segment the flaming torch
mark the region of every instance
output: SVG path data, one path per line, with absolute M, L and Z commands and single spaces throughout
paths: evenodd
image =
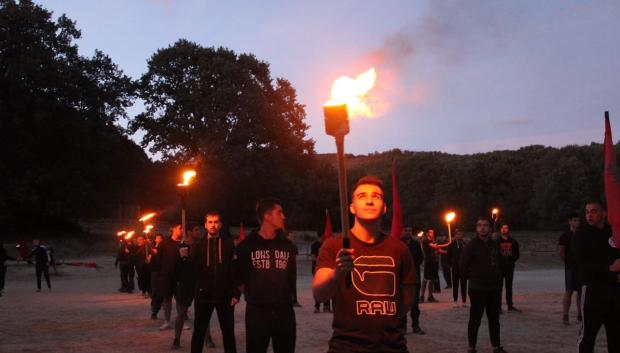
M 126 232 L 124 239 L 127 240 L 131 239 L 133 236 L 135 232 L 136 231 L 131 231 L 127 233 Z
M 497 232 L 496 227 L 497 229 L 497 223 L 499 219 L 500 210 L 497 208 L 493 208 L 491 211 L 491 216 L 493 220 L 493 233 L 495 233 Z
M 157 214 L 155 213 L 148 213 L 139 219 L 138 221 L 143 222 L 143 223 L 149 220 L 155 216 Z
M 176 185 L 181 188 L 181 202 L 182 212 L 181 216 L 182 220 L 182 243 L 185 243 L 186 237 L 186 200 L 188 192 L 188 188 L 192 179 L 196 176 L 196 172 L 193 170 L 188 170 L 183 173 L 183 182 Z
M 453 213 L 452 211 L 445 215 L 445 220 L 447 224 L 448 230 L 448 243 L 449 245 L 452 241 L 451 226 L 451 222 L 455 219 L 456 215 L 454 211 Z
M 325 130 L 326 134 L 333 136 L 335 140 L 337 151 L 340 208 L 342 233 L 343 237 L 343 248 L 350 248 L 349 229 L 349 218 L 347 188 L 347 181 L 345 161 L 344 142 L 344 138 L 349 132 L 349 116 L 353 117 L 358 116 L 371 116 L 372 112 L 368 106 L 364 101 L 365 96 L 374 85 L 376 78 L 376 71 L 372 68 L 354 79 L 345 76 L 341 77 L 335 81 L 332 87 L 331 98 L 324 106 Z M 347 272 L 346 279 L 346 286 L 350 288 L 351 282 L 351 274 Z

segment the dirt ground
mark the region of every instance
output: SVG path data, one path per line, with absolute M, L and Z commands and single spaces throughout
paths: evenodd
M 117 293 L 120 281 L 111 256 L 83 259 L 79 261 L 95 261 L 104 268 L 99 272 L 92 269 L 64 266 L 59 268 L 59 274 L 52 277 L 53 291 L 36 293 L 34 266 L 9 264 L 4 296 L 0 297 L 0 353 L 84 352 L 93 353 L 107 352 L 122 353 L 147 352 L 169 352 L 174 332 L 157 330 L 162 320 L 154 321 L 150 320 L 149 301 L 135 294 Z M 522 309 L 523 313 L 506 313 L 501 316 L 502 344 L 509 353 L 552 353 L 575 352 L 579 327 L 576 323 L 574 304 L 572 310 L 571 325 L 565 328 L 561 321 L 561 303 L 563 288 L 563 271 L 559 269 L 538 269 L 529 271 L 518 270 L 515 276 L 515 306 Z M 468 308 L 452 308 L 451 292 L 444 290 L 438 296 L 440 303 L 421 303 L 421 325 L 426 332 L 424 336 L 407 334 L 410 353 L 444 353 L 465 352 L 467 348 L 466 334 L 468 314 Z M 314 314 L 310 286 L 311 280 L 306 261 L 302 261 L 298 285 L 299 299 L 303 306 L 297 309 L 297 353 L 325 352 L 331 332 L 331 313 Z M 236 309 L 236 335 L 238 351 L 245 352 L 244 305 L 243 301 Z M 479 352 L 491 352 L 485 318 L 479 332 Z M 215 317 L 212 324 L 215 341 L 218 347 L 214 349 L 205 348 L 204 352 L 223 352 L 221 337 Z M 179 352 L 189 352 L 191 331 L 184 331 Z M 601 329 L 596 352 L 606 352 L 605 333 Z

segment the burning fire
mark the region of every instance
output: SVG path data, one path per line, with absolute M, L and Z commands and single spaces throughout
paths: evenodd
M 193 178 L 196 176 L 196 172 L 193 170 L 188 170 L 190 171 L 185 171 L 183 174 L 183 183 L 178 184 L 178 186 L 188 186 L 192 178 Z
M 455 212 L 450 212 L 446 214 L 445 217 L 446 222 L 448 223 L 452 222 L 455 218 L 456 215 Z
M 332 85 L 331 98 L 325 105 L 330 106 L 346 104 L 349 117 L 352 118 L 357 116 L 364 117 L 372 117 L 374 113 L 366 101 L 368 93 L 374 86 L 377 77 L 375 69 L 373 68 L 359 75 L 354 79 L 347 76 L 343 76 L 337 79 Z
M 499 209 L 497 208 L 493 208 L 492 210 L 492 214 L 493 216 L 497 216 L 499 212 Z
M 119 236 L 119 237 L 127 233 L 126 231 L 119 231 L 118 233 L 117 231 L 117 236 Z
M 143 217 L 139 219 L 140 222 L 144 222 L 152 218 L 157 214 L 155 213 L 149 213 L 143 216 Z
M 147 234 L 149 233 L 154 226 L 149 224 L 148 226 L 147 224 L 144 230 L 144 233 Z
M 128 239 L 132 238 L 132 237 L 135 232 L 133 231 L 128 232 L 125 236 L 124 239 L 128 240 Z

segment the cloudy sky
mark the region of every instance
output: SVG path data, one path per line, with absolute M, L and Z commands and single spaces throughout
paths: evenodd
M 377 84 L 372 94 L 377 116 L 371 119 L 353 119 L 346 143 L 347 153 L 363 154 L 395 148 L 419 151 L 441 151 L 453 153 L 473 153 L 501 149 L 513 149 L 532 144 L 559 146 L 603 141 L 603 112 L 609 109 L 616 142 L 620 133 L 620 1 L 538 1 L 454 1 L 286 0 L 243 1 L 181 0 L 115 0 L 95 1 L 73 0 L 34 0 L 58 16 L 64 13 L 76 22 L 83 35 L 78 43 L 82 54 L 89 56 L 98 48 L 109 55 L 125 73 L 137 79 L 146 70 L 147 60 L 157 49 L 169 46 L 182 37 L 206 46 L 223 46 L 238 52 L 249 52 L 270 64 L 272 76 L 287 78 L 297 90 L 299 101 L 306 106 L 309 136 L 316 141 L 316 150 L 321 153 L 333 152 L 335 148 L 332 138 L 325 135 L 323 129 L 322 104 L 328 100 L 332 82 L 341 75 L 355 76 L 371 67 L 377 70 Z M 142 108 L 136 105 L 130 113 L 135 115 Z

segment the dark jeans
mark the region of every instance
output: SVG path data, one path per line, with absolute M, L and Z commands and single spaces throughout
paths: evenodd
M 41 290 L 41 275 L 43 274 L 45 278 L 47 285 L 47 287 L 51 289 L 51 284 L 49 274 L 49 266 L 47 265 L 40 265 L 36 264 L 36 270 L 37 288 Z
M 121 263 L 119 265 L 121 284 L 121 289 L 128 290 L 133 290 L 134 288 L 134 269 L 133 265 Z
M 271 339 L 274 353 L 293 353 L 295 350 L 296 336 L 296 325 L 295 314 L 292 305 L 288 304 L 283 304 L 276 306 L 265 307 L 248 304 L 246 308 L 246 315 L 245 319 L 246 331 L 246 349 L 247 353 L 266 353 Z
M 442 262 L 441 264 L 443 275 L 445 281 L 447 286 L 452 286 L 453 284 L 453 280 L 451 271 L 452 269 L 451 265 L 448 263 Z
M 601 326 L 605 327 L 607 339 L 608 352 L 613 353 L 620 353 L 620 304 L 617 299 L 620 298 L 620 285 L 615 285 L 603 284 L 601 285 L 588 285 L 583 287 L 582 293 L 584 302 L 583 307 L 583 319 L 578 341 L 579 353 L 590 353 L 594 352 L 595 341 Z
M 459 284 L 461 291 L 461 297 L 464 304 L 467 300 L 467 281 L 465 278 L 461 277 L 460 273 L 458 269 L 453 267 L 452 272 L 453 298 L 454 302 L 458 301 Z
M 137 281 L 139 290 L 144 293 L 151 293 L 151 273 L 149 268 L 148 265 L 142 265 L 144 266 L 136 267 L 136 270 L 138 279 Z
M 506 303 L 508 307 L 513 307 L 513 289 L 514 267 L 501 267 L 502 281 L 502 289 L 499 294 L 500 298 L 500 309 L 501 307 L 501 303 L 502 291 L 505 284 L 506 290 Z
M 480 290 L 470 288 L 469 293 L 471 306 L 468 327 L 468 342 L 470 347 L 476 347 L 478 331 L 484 311 L 486 310 L 486 313 L 488 322 L 490 339 L 493 347 L 497 347 L 500 346 L 500 332 L 499 311 L 500 305 L 499 301 L 500 295 L 499 290 Z
M 419 326 L 420 309 L 419 308 L 420 288 L 419 284 L 414 286 L 413 299 L 414 301 L 410 310 L 410 314 L 412 321 L 412 328 L 415 328 Z M 400 326 L 404 333 L 406 332 L 407 322 L 407 316 L 405 313 L 401 319 Z
M 230 302 L 226 303 L 214 303 L 205 298 L 198 296 L 195 299 L 195 315 L 194 328 L 191 345 L 191 353 L 201 353 L 204 345 L 205 335 L 209 327 L 210 318 L 214 309 L 217 314 L 223 339 L 224 349 L 225 353 L 236 353 L 236 346 L 234 330 L 234 306 L 230 306 Z

